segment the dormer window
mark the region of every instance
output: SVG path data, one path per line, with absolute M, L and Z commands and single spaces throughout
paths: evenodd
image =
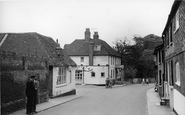
M 62 48 L 58 47 L 56 47 L 56 52 L 57 56 L 62 56 L 62 53 L 61 55 Z
M 95 45 L 94 47 L 94 51 L 100 51 L 101 49 L 101 45 Z

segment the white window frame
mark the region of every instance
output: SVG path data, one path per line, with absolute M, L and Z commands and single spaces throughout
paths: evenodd
M 175 17 L 175 32 L 179 29 L 180 23 L 180 19 L 179 10 L 177 10 Z
M 76 70 L 75 73 L 75 79 L 78 80 L 82 80 L 82 70 Z
M 58 71 L 57 78 L 56 85 L 61 85 L 66 84 L 66 68 L 62 67 L 58 67 Z
M 176 80 L 175 84 L 179 86 L 180 86 L 180 67 L 179 62 L 176 62 Z
M 101 45 L 95 45 L 94 47 L 94 51 L 100 51 L 101 49 Z

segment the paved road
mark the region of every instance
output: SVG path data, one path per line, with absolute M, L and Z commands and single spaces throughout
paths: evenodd
M 53 108 L 37 114 L 38 115 L 148 115 L 147 105 L 146 92 L 149 89 L 155 85 L 145 86 L 144 86 L 140 84 L 132 84 L 134 85 L 120 86 L 115 86 L 111 89 L 105 89 L 105 87 L 101 86 L 77 86 L 77 95 L 81 95 L 82 96 L 78 99 L 72 101 Z

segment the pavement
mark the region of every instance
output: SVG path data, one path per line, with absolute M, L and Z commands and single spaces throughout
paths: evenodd
M 176 115 L 170 107 L 166 106 L 161 106 L 160 103 L 160 99 L 158 93 L 154 91 L 154 88 L 148 90 L 146 96 L 147 94 L 147 101 L 148 111 L 149 115 Z M 42 112 L 52 108 L 68 102 L 79 98 L 81 97 L 78 93 L 77 91 L 77 95 L 73 95 L 60 97 L 51 99 L 50 98 L 48 102 L 42 103 L 37 105 L 37 112 Z M 8 115 L 26 115 L 26 110 L 24 109 L 22 110 L 20 110 L 10 114 Z
M 154 91 L 154 88 L 150 89 L 147 91 L 147 99 L 148 111 L 149 115 L 176 115 L 173 111 L 169 106 L 160 105 L 160 98 L 157 92 Z
M 51 99 L 50 98 L 48 102 L 46 102 L 39 104 L 36 106 L 36 110 L 38 113 L 41 112 L 45 111 L 52 108 L 68 102 L 79 98 L 81 97 L 78 95 L 71 95 L 69 96 L 65 96 Z M 20 110 L 10 114 L 8 115 L 26 115 L 26 109 L 22 109 L 24 110 Z

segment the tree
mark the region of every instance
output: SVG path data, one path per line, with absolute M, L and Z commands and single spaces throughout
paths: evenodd
M 125 69 L 125 77 L 127 78 L 131 78 L 135 77 L 139 78 L 148 77 L 153 77 L 156 75 L 153 73 L 156 73 L 154 67 L 153 52 L 156 46 L 162 44 L 162 40 L 160 37 L 153 34 L 150 34 L 144 37 L 136 36 L 132 39 L 135 41 L 135 44 L 133 45 L 128 44 L 131 42 L 125 38 L 122 40 L 117 40 L 115 43 L 115 47 L 116 51 L 120 53 L 122 57 L 122 64 L 124 65 Z M 134 76 L 133 74 L 134 72 Z

